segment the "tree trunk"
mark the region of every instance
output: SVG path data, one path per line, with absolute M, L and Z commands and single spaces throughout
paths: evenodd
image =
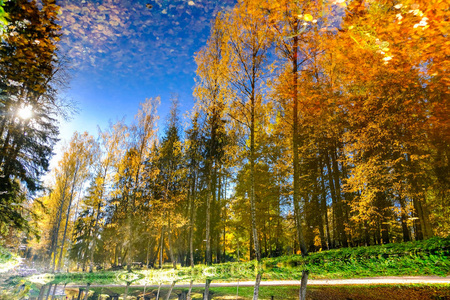
M 174 284 L 175 286 L 175 281 L 173 281 L 166 297 L 166 300 L 169 300 L 171 294 L 173 290 Z
M 169 252 L 171 261 L 174 269 L 176 269 L 176 259 L 175 261 L 173 250 L 171 238 L 171 230 L 170 215 L 169 213 L 168 224 L 168 234 Z
M 147 247 L 146 260 L 146 265 L 145 269 L 148 269 L 149 261 L 150 244 L 150 237 L 148 237 Z
M 301 284 L 300 288 L 299 297 L 300 300 L 304 300 L 306 299 L 307 283 L 309 272 L 308 270 L 303 270 L 302 273 Z
M 98 229 L 98 225 L 100 214 L 101 204 L 101 200 L 98 204 L 97 209 L 97 213 L 96 220 L 94 226 L 94 230 L 92 240 L 92 247 L 90 253 L 90 257 L 89 272 L 91 273 L 93 272 L 94 256 L 95 249 L 96 245 L 96 238 Z
M 296 226 L 297 236 L 302 256 L 307 256 L 307 250 L 304 239 L 301 221 L 299 199 L 300 195 L 299 191 L 300 187 L 299 160 L 298 147 L 299 147 L 298 136 L 298 128 L 299 124 L 298 115 L 298 38 L 296 35 L 293 39 L 293 52 L 292 63 L 293 69 L 292 73 L 293 77 L 293 131 L 292 135 L 293 159 L 294 174 L 293 175 L 293 192 L 294 212 L 296 220 Z
M 89 291 L 90 285 L 90 283 L 87 283 L 85 291 L 84 300 L 87 300 L 88 298 Z
M 211 194 L 213 193 L 212 188 L 212 184 L 211 173 L 209 176 L 209 188 L 207 192 L 206 201 L 206 228 L 205 232 L 206 236 L 206 255 L 205 260 L 207 265 L 211 265 L 211 227 L 210 229 L 211 223 Z
M 189 197 L 190 218 L 189 223 L 190 223 L 189 230 L 189 238 L 190 260 L 190 264 L 191 268 L 194 268 L 194 249 L 193 245 L 194 233 L 194 227 L 195 211 L 196 213 L 194 198 L 195 200 L 196 182 L 196 176 L 195 172 L 196 170 L 194 168 L 194 174 L 193 174 L 191 190 Z
M 251 136 L 250 140 L 250 164 L 251 168 L 250 173 L 251 179 L 250 177 L 251 185 L 250 201 L 251 207 L 251 220 L 253 240 L 255 252 L 256 259 L 259 263 L 261 260 L 261 254 L 260 250 L 259 239 L 257 231 L 256 218 L 255 180 L 255 120 L 255 100 L 253 94 L 251 100 L 252 104 L 251 109 L 251 125 L 250 132 Z
M 56 290 L 57 286 L 57 284 L 55 284 L 53 290 L 51 299 L 53 300 L 55 297 Z
M 162 269 L 163 263 L 163 255 L 164 239 L 164 226 L 162 226 L 161 231 L 160 245 L 159 262 L 160 269 Z
M 344 204 L 342 201 L 340 183 L 340 173 L 337 160 L 337 151 L 335 146 L 331 151 L 332 166 L 333 172 L 334 185 L 335 189 L 337 205 L 336 204 L 337 212 L 336 210 L 337 218 L 337 226 L 339 238 L 341 243 L 343 247 L 348 247 L 347 235 L 345 231 L 344 216 L 344 207 L 343 209 Z
M 209 290 L 211 281 L 210 279 L 206 279 L 205 288 L 205 290 L 203 296 L 203 300 L 209 300 Z
M 42 285 L 40 289 L 40 292 L 38 296 L 38 300 L 43 300 L 44 295 L 46 287 L 46 285 Z
M 259 296 L 259 289 L 262 276 L 261 272 L 259 271 L 258 271 L 255 282 L 255 284 L 253 296 L 253 300 L 257 300 Z
M 82 292 L 83 294 L 83 289 L 79 288 L 78 293 L 77 300 L 80 300 L 81 298 Z
M 62 217 L 62 215 L 64 204 L 65 196 L 65 192 L 67 185 L 67 177 L 68 175 L 66 171 L 65 177 L 60 206 L 58 210 L 57 217 L 58 222 L 57 220 L 56 226 L 53 232 L 52 242 L 51 249 L 51 256 L 53 253 L 52 268 L 52 273 L 54 273 L 56 264 L 57 246 L 58 241 L 59 229 Z
M 45 297 L 46 300 L 48 300 L 51 290 L 53 284 L 49 284 L 49 285 L 46 296 Z
M 158 287 L 156 298 L 158 300 L 159 300 L 161 286 L 162 284 L 161 282 Z
M 192 290 L 193 280 L 190 280 L 189 290 L 187 296 L 187 300 L 191 300 L 191 294 Z
M 123 300 L 127 300 L 128 296 L 128 292 L 130 284 L 130 282 L 127 282 L 127 284 L 125 288 Z
M 319 161 L 320 166 L 321 188 L 322 191 L 321 208 L 325 218 L 325 223 L 327 239 L 327 247 L 328 249 L 332 248 L 330 231 L 329 229 L 329 225 L 328 214 L 327 205 L 326 200 L 327 202 L 325 183 L 324 175 L 323 170 L 323 165 L 321 157 Z
M 61 243 L 60 255 L 58 263 L 57 271 L 59 272 L 61 268 L 61 263 L 63 255 L 63 251 L 65 242 L 66 234 L 69 220 L 71 207 L 75 188 L 75 184 L 79 167 L 78 163 L 78 159 L 77 158 L 76 164 L 75 171 L 73 175 L 73 180 L 71 189 L 71 193 L 68 206 L 66 219 L 64 231 L 63 236 Z

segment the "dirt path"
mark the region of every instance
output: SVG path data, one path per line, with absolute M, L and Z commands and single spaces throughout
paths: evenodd
M 315 286 L 338 285 L 366 285 L 389 284 L 395 285 L 400 284 L 450 284 L 450 276 L 445 277 L 433 276 L 406 276 L 402 277 L 396 276 L 398 277 L 377 277 L 353 279 L 314 279 L 308 280 L 308 286 Z M 277 280 L 275 281 L 262 281 L 260 286 L 285 286 L 300 285 L 300 280 Z M 241 282 L 223 282 L 211 283 L 210 287 L 225 287 L 246 286 L 253 286 L 255 282 L 253 281 L 243 281 Z M 96 285 L 94 284 L 90 287 L 121 287 L 125 285 Z M 176 284 L 176 288 L 189 288 L 189 284 L 186 283 Z M 85 287 L 85 285 L 67 285 L 68 289 L 70 287 L 78 288 L 76 287 Z M 198 288 L 204 287 L 204 284 L 199 284 L 197 283 L 192 286 Z M 159 285 L 147 285 L 146 288 L 157 288 Z M 171 284 L 163 284 L 162 288 L 170 288 Z M 144 287 L 144 285 L 131 285 L 131 287 Z

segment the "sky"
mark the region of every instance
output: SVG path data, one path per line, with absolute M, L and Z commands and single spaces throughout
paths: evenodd
M 106 128 L 109 122 L 124 119 L 128 123 L 132 121 L 139 108 L 139 103 L 150 97 L 161 96 L 161 104 L 158 111 L 161 118 L 159 124 L 163 125 L 170 106 L 170 97 L 175 94 L 179 96 L 181 114 L 191 109 L 194 103 L 192 95 L 196 66 L 194 59 L 195 53 L 205 45 L 209 35 L 212 20 L 219 11 L 230 9 L 234 6 L 236 0 L 159 0 L 153 1 L 131 0 L 60 0 L 56 2 L 62 7 L 58 22 L 62 25 L 61 53 L 67 58 L 70 75 L 69 88 L 60 95 L 75 103 L 78 111 L 69 121 L 62 121 L 60 129 L 60 141 L 55 149 L 56 155 L 52 162 L 53 167 L 58 159 L 61 145 L 71 137 L 74 131 L 84 132 L 84 130 L 97 137 L 97 127 Z

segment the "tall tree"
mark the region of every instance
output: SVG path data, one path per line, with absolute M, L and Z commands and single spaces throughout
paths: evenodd
M 3 230 L 10 227 L 21 229 L 29 229 L 28 222 L 22 215 L 21 211 L 23 195 L 28 192 L 32 193 L 43 188 L 39 177 L 47 170 L 52 152 L 52 148 L 57 140 L 58 130 L 56 118 L 62 111 L 62 107 L 57 95 L 57 87 L 60 82 L 59 72 L 63 77 L 57 45 L 60 35 L 60 27 L 57 23 L 57 12 L 59 8 L 55 1 L 46 0 L 39 3 L 19 0 L 6 2 L 4 8 L 10 19 L 10 25 L 5 28 L 6 34 L 2 36 L 0 51 L 0 156 L 0 189 L 2 193 L 0 197 L 0 224 Z
M 100 131 L 100 146 L 97 150 L 102 152 L 97 153 L 97 164 L 95 165 L 94 176 L 89 193 L 89 197 L 86 200 L 85 205 L 96 212 L 94 226 L 92 232 L 92 244 L 90 248 L 90 260 L 89 271 L 92 272 L 94 263 L 94 254 L 96 250 L 97 242 L 97 238 L 101 216 L 101 211 L 105 204 L 105 199 L 108 195 L 108 189 L 111 185 L 112 177 L 112 170 L 115 165 L 117 165 L 123 150 L 125 139 L 125 126 L 120 122 L 110 126 L 108 131 Z
M 149 154 L 152 145 L 156 137 L 157 123 L 158 118 L 157 113 L 157 108 L 160 103 L 160 97 L 148 98 L 141 104 L 141 108 L 135 117 L 136 123 L 131 129 L 131 139 L 124 167 L 124 170 L 127 178 L 124 178 L 129 184 L 127 189 L 129 193 L 127 196 L 126 213 L 127 223 L 126 227 L 127 231 L 126 237 L 128 250 L 127 261 L 128 269 L 130 269 L 133 257 L 133 248 L 134 228 L 136 221 L 133 217 L 136 215 L 138 206 L 143 199 L 143 190 L 145 183 L 143 179 L 143 168 Z
M 175 96 L 172 100 L 172 104 L 166 131 L 165 135 L 162 139 L 159 158 L 160 170 L 160 174 L 162 181 L 162 189 L 163 197 L 162 202 L 163 216 L 162 220 L 163 224 L 161 238 L 161 244 L 163 244 L 164 238 L 164 232 L 167 230 L 170 258 L 174 268 L 176 268 L 176 260 L 174 255 L 173 234 L 175 228 L 183 226 L 185 222 L 183 216 L 178 209 L 183 204 L 185 196 L 185 171 L 183 159 L 182 145 L 179 133 L 178 106 L 178 100 Z M 163 255 L 161 249 L 160 255 Z
M 189 244 L 189 257 L 190 265 L 193 269 L 194 265 L 194 225 L 195 223 L 197 203 L 196 203 L 199 175 L 199 169 L 198 165 L 202 159 L 201 156 L 201 147 L 199 121 L 199 113 L 195 111 L 192 117 L 192 127 L 186 131 L 185 153 L 187 162 L 188 174 L 187 173 L 188 184 L 188 189 L 187 194 L 189 205 L 189 238 L 188 236 Z
M 224 121 L 225 109 L 225 99 L 227 91 L 227 79 L 225 75 L 227 59 L 223 53 L 223 49 L 225 40 L 222 16 L 220 13 L 215 19 L 211 34 L 206 46 L 197 55 L 195 59 L 197 64 L 197 74 L 199 81 L 195 89 L 194 94 L 197 99 L 197 108 L 204 113 L 206 119 L 205 122 L 204 135 L 206 139 L 205 146 L 205 153 L 206 161 L 204 165 L 204 173 L 206 185 L 206 210 L 205 214 L 206 226 L 205 232 L 206 250 L 205 260 L 208 265 L 212 263 L 211 240 L 211 203 L 215 203 L 217 192 L 217 171 L 223 157 L 223 147 L 225 143 Z
M 61 271 L 61 264 L 63 259 L 64 247 L 71 211 L 72 204 L 76 193 L 76 189 L 82 187 L 90 175 L 91 167 L 95 159 L 99 158 L 95 156 L 97 145 L 92 136 L 89 136 L 86 131 L 83 135 L 75 133 L 69 145 L 68 153 L 69 155 L 68 167 L 70 168 L 71 180 L 71 184 L 67 210 L 65 223 L 63 236 L 61 242 L 60 255 L 58 263 L 57 271 Z
M 236 126 L 242 128 L 242 132 L 248 141 L 248 145 L 246 158 L 249 164 L 250 189 L 249 193 L 250 205 L 251 233 L 256 260 L 261 261 L 260 237 L 258 233 L 256 220 L 257 216 L 255 181 L 255 165 L 258 159 L 257 150 L 257 143 L 265 125 L 264 115 L 268 115 L 263 106 L 263 94 L 262 89 L 266 64 L 266 60 L 271 41 L 271 32 L 266 23 L 268 18 L 254 16 L 249 12 L 254 8 L 241 1 L 227 17 L 226 21 L 227 51 L 229 58 L 228 80 L 235 89 L 229 104 L 230 108 L 229 113 Z M 253 299 L 258 298 L 261 275 L 258 270 Z

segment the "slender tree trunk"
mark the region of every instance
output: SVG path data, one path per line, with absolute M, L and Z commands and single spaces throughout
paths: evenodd
M 321 208 L 325 218 L 325 223 L 327 239 L 327 246 L 329 250 L 332 246 L 331 241 L 331 237 L 329 227 L 328 212 L 327 205 L 326 200 L 327 202 L 325 183 L 323 169 L 323 164 L 321 158 L 319 162 L 320 163 L 321 181 L 322 198 L 321 201 Z
M 306 298 L 307 283 L 309 272 L 308 270 L 303 270 L 302 273 L 301 283 L 299 295 L 299 299 L 301 300 L 305 300 Z
M 330 162 L 330 159 L 327 152 L 324 152 L 324 157 L 328 175 L 328 179 L 330 191 L 331 199 L 332 197 L 333 211 L 333 223 L 338 224 L 337 226 L 332 226 L 334 230 L 335 233 L 336 231 L 337 238 L 334 234 L 333 237 L 334 239 L 333 246 L 335 246 L 336 240 L 340 242 L 341 242 L 340 230 L 336 227 L 339 227 L 338 214 L 338 208 L 337 197 L 335 188 L 335 184 L 333 179 L 332 170 Z
M 415 167 L 412 162 L 409 153 L 406 156 L 406 162 L 409 168 L 409 171 L 412 175 L 409 176 L 409 184 L 411 185 L 411 189 L 414 194 L 412 198 L 413 198 L 413 205 L 415 212 L 415 216 L 418 220 L 416 218 L 415 225 L 415 234 L 416 240 L 420 240 L 429 238 L 433 234 L 431 229 L 429 217 L 425 205 L 425 197 L 422 190 L 419 185 L 413 173 L 416 173 Z
M 46 296 L 45 297 L 46 300 L 48 300 L 48 299 L 50 295 L 51 289 L 53 284 L 49 284 L 49 285 Z
M 94 254 L 96 246 L 98 226 L 99 219 L 100 217 L 101 202 L 100 200 L 97 206 L 97 211 L 96 220 L 94 226 L 94 230 L 92 240 L 92 247 L 90 253 L 90 257 L 89 272 L 91 273 L 93 272 L 94 258 Z
M 54 300 L 57 286 L 57 284 L 55 284 L 53 290 L 51 299 Z
M 71 189 L 71 193 L 68 206 L 66 219 L 64 231 L 63 236 L 61 243 L 60 255 L 58 263 L 57 271 L 60 272 L 61 268 L 61 264 L 63 255 L 63 251 L 65 242 L 67 229 L 70 215 L 71 206 L 72 204 L 75 187 L 76 179 L 77 179 L 77 175 L 79 168 L 78 161 L 77 159 L 76 164 L 75 171 L 73 175 L 73 180 Z
M 51 256 L 53 253 L 52 268 L 52 273 L 54 273 L 55 269 L 56 261 L 58 238 L 59 233 L 59 229 L 61 221 L 65 198 L 65 193 L 67 185 L 67 175 L 68 177 L 67 171 L 66 171 L 64 184 L 62 192 L 61 202 L 58 210 L 56 227 L 55 228 L 53 234 L 51 249 Z
M 191 300 L 192 299 L 191 295 L 193 283 L 193 280 L 190 280 L 189 290 L 187 296 L 187 300 Z
M 163 255 L 164 239 L 164 226 L 162 226 L 161 231 L 160 245 L 159 262 L 160 269 L 162 269 L 163 265 Z
M 159 300 L 161 286 L 162 284 L 161 282 L 158 287 L 156 299 Z
M 212 182 L 211 173 L 209 176 L 209 188 L 207 192 L 206 201 L 206 228 L 205 232 L 206 236 L 206 255 L 205 259 L 207 265 L 211 265 L 211 235 L 210 231 L 211 221 L 211 200 L 212 186 Z
M 255 284 L 253 296 L 253 300 L 257 300 L 259 296 L 259 289 L 261 281 L 262 275 L 260 271 L 258 271 L 255 282 Z
M 421 203 L 424 202 L 424 196 L 422 195 L 418 196 L 418 195 L 414 197 L 413 198 L 413 205 L 415 210 L 416 216 L 418 219 L 416 222 L 416 226 L 417 230 L 416 239 L 419 240 L 426 239 L 432 236 L 432 231 L 430 225 L 429 217 L 426 211 L 425 206 Z M 415 183 L 414 185 L 414 190 L 417 191 L 418 189 L 417 185 Z M 422 193 L 420 192 L 415 192 L 418 193 Z
M 175 268 L 176 270 L 176 259 L 175 261 L 173 250 L 171 238 L 171 230 L 172 232 L 170 220 L 170 215 L 169 213 L 168 224 L 168 234 L 169 250 L 170 258 L 172 262 L 174 270 Z
M 127 300 L 128 296 L 128 292 L 130 284 L 130 282 L 127 282 L 127 284 L 125 288 L 123 299 L 123 300 Z
M 255 159 L 256 161 L 255 152 L 255 106 L 256 106 L 254 93 L 255 89 L 255 74 L 253 73 L 252 89 L 251 102 L 251 117 L 250 140 L 250 159 L 251 192 L 250 196 L 251 212 L 251 216 L 252 232 L 254 243 L 254 247 L 256 259 L 258 263 L 257 268 L 259 268 L 259 264 L 261 260 L 261 253 L 257 228 L 256 219 L 255 179 Z M 259 289 L 261 278 L 261 274 L 259 270 L 257 275 L 254 289 L 253 300 L 258 300 Z M 255 60 L 255 54 L 252 59 Z
M 195 168 L 192 180 L 191 189 L 189 200 L 190 216 L 189 225 L 190 223 L 189 230 L 189 239 L 190 259 L 190 264 L 191 268 L 194 268 L 194 249 L 193 245 L 194 233 L 194 227 L 195 209 L 195 205 L 194 198 L 195 200 L 196 181 Z
M 90 286 L 90 283 L 87 283 L 85 291 L 84 300 L 87 300 L 88 298 Z
M 40 289 L 40 292 L 38 296 L 38 300 L 43 300 L 44 295 L 46 287 L 46 285 L 42 285 Z
M 209 300 L 209 291 L 211 280 L 212 279 L 206 279 L 205 288 L 205 290 L 203 296 L 203 300 Z
M 343 247 L 348 247 L 347 235 L 345 231 L 344 216 L 344 210 L 343 208 L 344 204 L 342 201 L 340 183 L 340 173 L 337 160 L 337 151 L 335 146 L 331 151 L 331 155 L 333 172 L 333 177 L 336 196 L 336 204 L 337 202 L 336 208 L 338 233 L 339 235 L 340 241 Z
M 227 182 L 227 177 L 225 174 L 225 182 L 223 200 L 224 198 L 225 204 L 222 210 L 223 214 L 223 218 L 224 222 L 223 227 L 223 255 L 222 253 L 223 261 L 221 262 L 225 263 L 226 261 L 226 230 L 227 226 L 226 222 L 227 218 L 227 211 L 226 207 L 227 195 L 226 191 L 227 187 L 228 180 Z
M 80 300 L 83 292 L 83 289 L 79 288 L 77 298 L 77 300 Z
M 364 234 L 365 234 L 364 238 L 365 246 L 369 246 L 370 244 L 370 236 L 369 232 L 368 225 L 367 221 L 364 221 Z
M 298 38 L 296 35 L 293 39 L 292 73 L 293 79 L 293 129 L 292 136 L 293 158 L 293 165 L 294 169 L 293 180 L 293 192 L 294 212 L 296 220 L 296 226 L 297 236 L 302 256 L 307 256 L 307 250 L 304 239 L 303 234 L 301 218 L 300 213 L 300 206 L 299 201 L 300 195 L 299 191 L 300 187 L 299 160 L 298 146 L 299 148 L 298 134 L 299 136 L 298 129 L 299 124 L 298 115 Z M 297 24 L 296 28 L 299 26 Z
M 145 269 L 148 269 L 149 260 L 150 244 L 150 237 L 148 237 L 147 247 L 146 260 L 146 265 Z
M 166 297 L 166 300 L 169 300 L 171 294 L 173 290 L 173 288 L 176 282 L 174 281 L 173 281 Z

